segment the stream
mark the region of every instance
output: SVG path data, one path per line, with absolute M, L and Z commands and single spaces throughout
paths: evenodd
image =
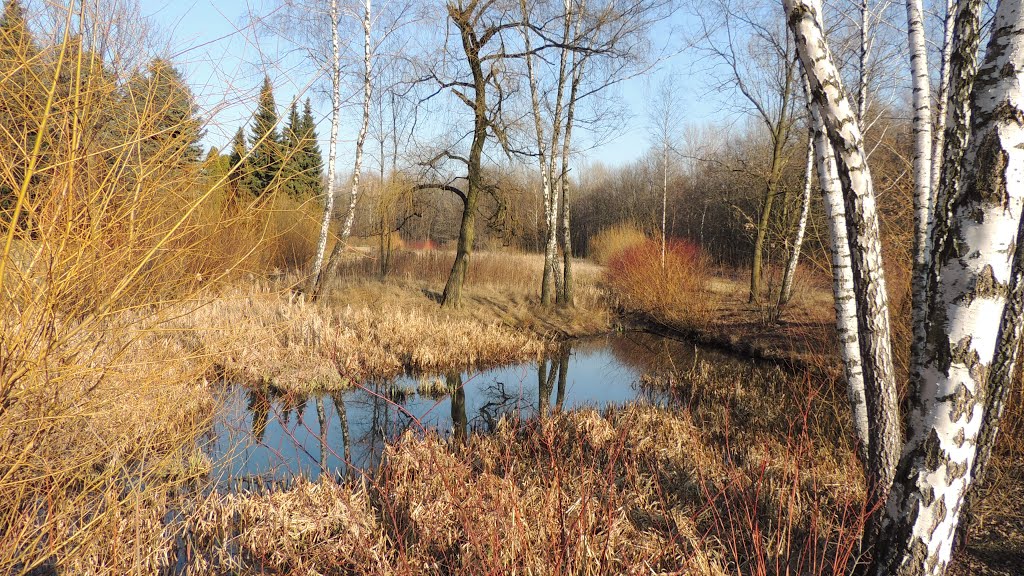
M 502 418 L 529 418 L 554 411 L 591 407 L 597 409 L 636 401 L 667 406 L 673 402 L 669 392 L 641 385 L 641 376 L 672 371 L 682 375 L 699 360 L 749 365 L 751 361 L 687 342 L 640 332 L 625 332 L 564 343 L 547 358 L 484 370 L 435 375 L 409 375 L 385 381 L 368 381 L 355 388 L 340 392 L 303 396 L 256 390 L 239 385 L 228 385 L 222 409 L 215 420 L 207 450 L 214 464 L 212 474 L 219 485 L 235 489 L 257 487 L 302 476 L 314 480 L 322 473 L 338 475 L 376 468 L 385 443 L 410 429 L 422 433 L 432 430 L 446 437 L 490 432 Z

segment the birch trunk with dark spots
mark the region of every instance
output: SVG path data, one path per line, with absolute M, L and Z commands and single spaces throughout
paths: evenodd
M 885 501 L 891 484 L 902 441 L 894 371 L 891 352 L 889 313 L 882 258 L 879 225 L 872 181 L 859 124 L 825 39 L 821 23 L 821 4 L 819 0 L 783 0 L 788 21 L 809 82 L 813 105 L 818 109 L 833 148 L 843 193 L 858 323 L 859 344 L 870 427 L 867 466 L 870 498 Z M 877 529 L 873 523 L 869 533 Z
M 809 104 L 814 134 L 816 164 L 830 236 L 830 248 L 832 259 L 833 294 L 836 317 L 837 338 L 843 365 L 855 434 L 858 442 L 858 453 L 862 462 L 867 463 L 870 441 L 869 426 L 858 334 L 856 302 L 853 287 L 853 275 L 847 236 L 845 209 L 833 152 L 817 107 Z
M 986 429 L 993 437 L 998 423 L 996 403 L 990 403 L 988 385 L 993 374 L 1012 369 L 1015 351 L 1005 353 L 1019 344 L 1018 287 L 1014 281 L 1020 272 L 1016 249 L 1021 232 L 1021 209 L 1024 204 L 1024 18 L 1024 0 L 1001 0 L 996 10 L 993 32 L 971 96 L 971 135 L 963 160 L 956 194 L 949 194 L 949 226 L 937 241 L 931 276 L 932 287 L 920 387 L 913 393 L 908 421 L 910 433 L 885 510 L 884 529 L 875 546 L 873 574 L 944 574 L 950 561 L 960 510 L 973 482 L 980 438 Z

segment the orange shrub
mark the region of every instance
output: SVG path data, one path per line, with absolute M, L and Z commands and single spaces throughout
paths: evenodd
M 592 238 L 588 242 L 589 256 L 599 264 L 607 264 L 627 250 L 648 241 L 647 236 L 633 224 L 628 222 L 618 224 L 603 230 Z
M 643 313 L 657 321 L 685 326 L 695 326 L 706 322 L 712 309 L 712 294 L 707 290 L 708 268 L 708 259 L 697 245 L 683 240 L 671 240 L 667 247 L 663 268 L 661 258 L 661 246 L 658 241 L 648 240 L 625 249 L 609 261 L 606 271 L 606 279 L 620 306 L 626 310 Z

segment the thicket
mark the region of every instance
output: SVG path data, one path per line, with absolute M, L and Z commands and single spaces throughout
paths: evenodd
M 113 58 L 133 52 L 126 43 L 145 44 L 130 28 L 130 16 L 120 20 L 85 2 L 64 8 L 41 6 L 31 21 L 50 36 L 32 34 L 24 7 L 16 0 L 6 1 L 0 21 L 0 315 L 0 574 L 38 570 L 71 573 L 147 573 L 166 565 L 177 535 L 166 521 L 209 467 L 197 441 L 212 418 L 211 363 L 203 342 L 183 335 L 178 321 L 193 314 L 216 284 L 246 273 L 305 264 L 320 211 L 316 197 L 322 185 L 310 109 L 294 110 L 283 137 L 256 135 L 227 154 L 201 149 L 204 123 L 188 85 L 170 61 L 157 57 Z M 260 195 L 250 188 L 249 175 L 258 171 L 247 148 L 271 143 L 283 166 Z M 207 326 L 214 341 L 219 327 Z

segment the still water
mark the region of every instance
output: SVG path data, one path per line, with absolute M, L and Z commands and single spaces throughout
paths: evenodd
M 680 374 L 699 361 L 738 362 L 735 357 L 689 343 L 634 331 L 566 343 L 546 359 L 479 371 L 436 375 L 410 375 L 382 382 L 366 382 L 357 388 L 336 393 L 309 396 L 283 395 L 236 386 L 227 388 L 224 408 L 214 425 L 209 451 L 215 466 L 213 473 L 221 485 L 243 487 L 290 479 L 300 475 L 315 479 L 322 473 L 337 475 L 373 469 L 379 462 L 384 443 L 410 429 L 420 433 L 433 430 L 445 436 L 491 431 L 501 418 L 528 418 L 554 411 L 588 407 L 601 408 L 633 401 L 664 404 L 670 401 L 668 394 L 640 385 L 641 375 L 672 371 Z

